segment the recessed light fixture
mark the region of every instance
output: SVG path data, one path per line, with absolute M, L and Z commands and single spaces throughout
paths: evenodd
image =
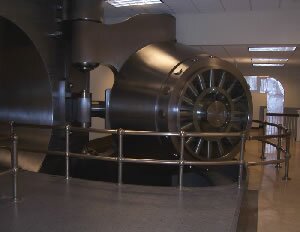
M 295 51 L 296 49 L 296 47 L 250 47 L 248 48 L 249 52 L 280 52 L 280 51 L 284 52 L 288 52 Z
M 256 67 L 281 67 L 285 65 L 284 63 L 276 63 L 278 64 L 270 63 L 254 63 L 253 66 Z
M 107 2 L 115 7 L 119 7 L 132 6 L 147 5 L 154 4 L 158 4 L 163 2 L 159 0 L 107 0 Z
M 252 63 L 284 63 L 288 61 L 288 59 L 276 58 L 252 58 L 251 61 L 252 59 Z

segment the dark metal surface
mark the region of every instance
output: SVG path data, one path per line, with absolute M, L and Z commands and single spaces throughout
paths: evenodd
M 65 0 L 61 6 L 60 4 L 60 6 L 64 12 L 63 16 L 63 20 L 84 20 L 89 21 L 100 22 L 99 23 L 103 21 L 103 0 L 88 0 L 84 1 L 80 0 Z
M 19 28 L 11 22 L 3 18 L 0 18 L 1 42 L 0 54 L 1 58 L 1 77 L 0 81 L 1 91 L 0 106 L 1 104 L 0 119 L 2 121 L 9 121 L 9 120 L 27 123 L 46 124 L 51 124 L 53 120 L 53 109 L 51 88 L 50 84 L 50 80 L 45 66 L 36 47 L 27 35 Z
M 5 186 L 0 188 L 0 215 L 1 231 L 27 232 L 48 231 L 81 231 L 131 232 L 154 231 L 177 232 L 188 231 L 214 231 L 236 231 L 237 222 L 242 194 L 242 190 L 237 189 L 236 184 L 220 187 L 198 188 L 186 188 L 180 192 L 178 188 L 166 187 L 153 187 L 122 185 L 122 187 L 112 184 L 71 179 L 67 182 L 64 177 L 60 177 L 24 172 L 20 172 L 20 187 L 21 201 L 15 205 L 5 196 L 10 196 L 10 176 L 0 177 L 0 186 Z
M 83 78 L 86 74 L 76 72 L 71 68 L 69 42 L 67 37 L 63 38 L 63 30 L 61 22 L 62 18 L 62 1 L 58 0 L 41 1 L 31 0 L 26 1 L 12 0 L 1 0 L 0 5 L 0 95 L 1 96 L 0 105 L 1 109 L 0 116 L 0 121 L 15 121 L 19 123 L 46 124 L 46 125 L 61 124 L 65 124 L 66 120 L 66 90 L 70 83 L 74 82 L 72 91 L 80 92 L 84 89 L 89 88 L 87 80 Z M 23 149 L 33 148 L 37 150 L 47 150 L 48 148 L 63 149 L 62 145 L 64 138 L 60 130 L 17 127 L 16 132 L 20 138 L 20 148 Z M 20 166 L 29 170 L 38 171 L 42 164 L 45 154 L 38 155 L 21 152 L 25 154 L 20 155 Z M 88 134 L 82 134 L 74 139 L 78 148 L 82 147 L 81 143 Z M 5 165 L 9 165 L 6 152 L 2 152 L 0 159 L 0 164 Z M 1 124 L 0 134 L 7 134 L 6 126 Z
M 187 132 L 191 131 L 206 132 L 241 132 L 250 129 L 252 117 L 252 100 L 249 88 L 241 73 L 230 64 L 215 57 L 209 56 L 189 47 L 173 42 L 165 42 L 149 45 L 132 55 L 120 70 L 111 92 L 109 111 L 109 119 L 111 128 L 120 128 L 136 130 L 163 131 L 177 132 L 182 130 Z M 186 157 L 207 160 L 230 158 L 236 155 L 239 149 L 240 138 L 200 138 L 188 137 L 185 142 L 186 151 Z M 146 151 L 152 153 L 154 141 L 150 143 L 148 139 L 133 138 L 128 140 L 129 153 L 138 153 L 138 144 L 142 143 Z M 162 138 L 156 147 L 174 147 L 168 150 L 168 154 L 179 153 L 179 138 Z
M 73 98 L 73 112 L 74 122 L 79 124 L 82 128 L 87 128 L 91 126 L 91 97 L 92 97 L 88 90 L 83 90 L 81 94 L 78 96 Z
M 105 118 L 106 112 L 106 102 L 104 101 L 93 101 L 91 107 L 91 116 L 94 117 L 98 117 Z
M 0 93 L 1 97 L 0 104 L 1 108 L 0 117 L 0 121 L 8 121 L 12 120 L 24 123 L 46 124 L 50 125 L 54 123 L 61 122 L 64 118 L 64 108 L 60 107 L 64 102 L 64 92 L 60 91 L 59 79 L 62 78 L 64 67 L 62 60 L 61 42 L 47 35 L 53 33 L 58 29 L 56 23 L 56 1 L 38 2 L 40 1 L 19 1 L 13 0 L 0 2 L 0 73 Z M 51 130 L 31 129 L 18 128 L 17 132 L 20 138 L 20 146 L 34 146 L 41 149 L 47 149 L 49 144 L 51 134 Z M 20 166 L 25 167 L 30 166 L 30 170 L 37 170 L 40 166 L 45 156 L 36 156 L 26 153 L 20 160 Z M 6 156 L 2 153 L 0 157 L 0 163 L 8 165 Z M 6 134 L 10 131 L 3 125 L 1 125 L 0 134 Z M 37 15 L 43 15 L 43 21 L 35 19 Z

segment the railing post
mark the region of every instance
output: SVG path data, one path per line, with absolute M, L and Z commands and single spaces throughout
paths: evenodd
M 289 130 L 286 130 L 285 133 L 287 134 L 286 141 L 286 145 L 285 162 L 285 174 L 283 178 L 282 179 L 286 181 L 290 180 L 289 175 L 289 168 L 290 152 L 290 139 L 291 135 Z
M 123 140 L 124 130 L 120 128 L 117 132 L 118 136 L 118 185 L 121 186 L 123 181 Z
M 280 160 L 281 153 L 282 137 L 281 138 L 282 130 L 282 126 L 283 125 L 279 124 L 278 131 L 278 136 L 279 136 L 277 140 L 277 160 Z M 275 165 L 275 169 L 276 168 L 278 169 L 282 167 L 280 163 L 278 163 Z
M 11 136 L 14 136 L 15 132 L 15 130 L 14 126 L 15 122 L 14 121 L 10 121 L 9 125 L 10 123 L 10 132 Z
M 70 125 L 66 125 L 65 130 L 65 140 L 66 138 L 65 147 L 65 177 L 68 181 L 70 178 Z
M 262 152 L 260 158 L 261 160 L 265 160 L 266 159 L 265 154 L 265 145 L 266 145 L 263 139 L 262 142 L 262 151 L 261 149 Z M 263 122 L 263 136 L 267 135 L 266 134 L 266 124 L 267 123 Z
M 12 198 L 15 203 L 18 201 L 18 173 L 19 169 L 18 164 L 18 139 L 17 135 L 13 134 L 11 138 L 12 140 L 11 158 L 11 164 L 13 172 L 13 192 L 12 190 L 13 195 Z
M 184 162 L 184 151 L 185 137 L 185 133 L 186 132 L 182 131 L 180 133 L 180 152 L 179 169 L 179 189 L 182 190 L 183 184 L 183 178 Z
M 238 188 L 241 188 L 243 180 L 243 174 L 245 159 L 244 161 L 245 157 L 244 159 L 246 137 L 246 135 L 244 132 L 241 136 L 241 143 L 240 156 L 239 173 L 238 184 Z
M 300 116 L 300 110 L 297 110 L 298 118 L 297 116 L 296 123 L 296 140 L 297 142 L 300 141 L 300 119 L 299 114 Z

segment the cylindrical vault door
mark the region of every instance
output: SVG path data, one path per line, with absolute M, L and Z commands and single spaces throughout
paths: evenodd
M 172 42 L 148 45 L 129 58 L 122 68 L 111 91 L 109 118 L 112 128 L 119 128 L 139 130 L 162 131 L 173 131 L 224 132 L 237 132 L 249 129 L 252 116 L 252 103 L 249 88 L 242 74 L 230 64 L 218 58 L 207 55 L 189 47 Z M 240 138 L 217 138 L 209 139 L 188 137 L 185 142 L 186 156 L 195 159 L 206 160 L 230 158 L 237 154 L 239 147 Z M 170 154 L 178 153 L 179 142 L 177 138 L 160 138 L 160 146 L 167 146 L 171 145 Z

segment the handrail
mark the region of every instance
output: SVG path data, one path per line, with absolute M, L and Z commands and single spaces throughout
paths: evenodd
M 183 167 L 188 165 L 201 166 L 237 165 L 239 166 L 238 188 L 242 186 L 244 166 L 249 167 L 247 166 L 274 164 L 279 165 L 281 163 L 285 163 L 285 174 L 283 178 L 285 180 L 289 180 L 289 162 L 290 156 L 289 152 L 290 140 L 290 133 L 286 128 L 281 125 L 255 120 L 252 121 L 265 125 L 274 126 L 278 128 L 278 134 L 274 135 L 252 136 L 247 134 L 247 131 L 237 132 L 212 133 L 202 132 L 186 132 L 182 131 L 178 132 L 135 131 L 131 130 L 115 129 L 111 130 L 90 128 L 80 128 L 67 125 L 39 125 L 10 122 L 12 147 L 11 151 L 12 161 L 12 169 L 0 174 L 0 176 L 10 173 L 14 174 L 13 183 L 13 198 L 15 203 L 18 199 L 18 149 L 17 144 L 18 138 L 15 133 L 15 127 L 19 126 L 23 127 L 47 129 L 64 129 L 66 138 L 65 151 L 53 151 L 49 150 L 45 151 L 39 151 L 31 149 L 26 149 L 27 151 L 36 152 L 45 152 L 45 153 L 65 156 L 66 161 L 65 166 L 66 173 L 65 178 L 69 179 L 70 175 L 69 167 L 70 157 L 74 157 L 79 158 L 118 162 L 118 184 L 122 185 L 123 174 L 122 167 L 123 163 L 157 164 L 162 165 L 175 165 L 179 167 L 179 189 L 181 190 L 183 186 Z M 137 159 L 124 157 L 123 150 L 123 137 L 128 135 L 133 136 L 171 136 L 180 138 L 180 158 L 176 160 L 142 159 Z M 241 143 L 239 160 L 194 161 L 186 160 L 184 158 L 184 153 L 185 139 L 188 137 L 204 137 L 208 138 L 231 137 L 241 137 Z M 88 156 L 84 154 L 70 152 L 70 131 L 101 133 L 110 134 L 114 134 L 118 136 L 118 153 L 116 157 L 104 156 Z M 244 158 L 245 146 L 246 140 L 258 140 L 262 142 L 262 144 L 269 144 L 273 146 L 277 149 L 277 159 L 273 160 L 254 162 L 246 162 Z M 281 142 L 282 138 L 286 138 L 286 146 L 284 150 Z M 277 144 L 266 139 L 277 138 Z M 281 153 L 285 153 L 284 158 L 281 158 Z M 264 150 L 262 150 L 262 156 L 264 156 Z
M 10 169 L 0 172 L 0 176 L 4 176 L 5 175 L 10 174 L 14 171 L 11 169 Z
M 254 120 L 251 121 L 257 123 L 258 123 L 262 125 L 267 125 L 272 126 L 286 130 L 287 130 L 287 128 L 280 124 L 271 123 L 266 121 Z
M 266 113 L 266 116 L 272 116 L 285 117 L 283 116 L 292 117 L 299 117 L 299 114 L 292 113 L 294 114 L 288 113 Z

